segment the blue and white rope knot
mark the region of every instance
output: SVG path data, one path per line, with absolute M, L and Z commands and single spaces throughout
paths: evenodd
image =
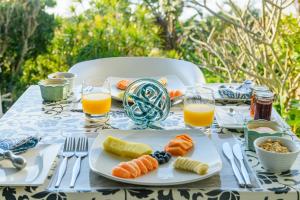
M 139 79 L 128 86 L 128 87 L 124 94 L 123 103 L 124 109 L 128 117 L 132 119 L 135 123 L 148 126 L 152 122 L 164 120 L 168 116 L 170 109 L 170 98 L 167 91 L 162 84 L 155 80 L 151 79 Z

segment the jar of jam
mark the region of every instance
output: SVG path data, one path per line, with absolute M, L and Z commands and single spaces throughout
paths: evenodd
M 255 102 L 256 94 L 259 92 L 266 92 L 270 90 L 265 86 L 256 86 L 254 87 L 253 88 L 252 95 L 250 101 L 251 99 L 250 110 L 250 115 L 253 119 L 254 115 L 255 107 Z
M 256 93 L 255 101 L 254 108 L 255 106 L 254 116 L 254 120 L 261 119 L 269 120 L 270 122 L 272 111 L 272 102 L 273 104 L 274 95 L 272 92 L 268 91 L 266 92 L 260 92 Z

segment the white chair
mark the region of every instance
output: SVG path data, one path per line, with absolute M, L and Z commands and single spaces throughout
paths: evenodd
M 2 105 L 2 100 L 1 91 L 0 94 L 0 118 L 1 118 L 3 114 Z
M 131 78 L 140 77 L 155 77 L 170 75 L 176 75 L 182 81 L 184 85 L 191 85 L 201 83 L 205 83 L 205 79 L 199 67 L 192 63 L 187 61 L 165 58 L 141 57 L 114 57 L 112 58 L 105 58 L 81 62 L 76 64 L 69 69 L 69 72 L 73 73 L 77 75 L 76 84 L 81 84 L 83 80 L 88 79 L 96 79 L 103 80 L 110 76 Z

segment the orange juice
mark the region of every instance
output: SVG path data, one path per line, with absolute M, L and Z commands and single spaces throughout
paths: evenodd
M 91 93 L 89 94 L 84 94 L 82 97 L 82 105 L 84 113 L 90 114 L 93 115 L 100 115 L 105 114 L 109 112 L 111 107 L 111 95 L 106 93 Z
M 210 126 L 213 122 L 214 116 L 214 112 L 215 108 L 214 105 L 206 104 L 186 104 L 188 105 L 184 105 L 184 120 L 186 124 L 191 126 L 200 127 Z

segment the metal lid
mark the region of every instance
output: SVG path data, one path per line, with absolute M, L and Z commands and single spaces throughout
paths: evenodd
M 256 93 L 257 98 L 260 99 L 273 99 L 274 95 L 271 91 L 260 91 Z
M 269 88 L 266 86 L 254 86 L 253 89 L 254 92 L 263 91 L 269 91 Z

